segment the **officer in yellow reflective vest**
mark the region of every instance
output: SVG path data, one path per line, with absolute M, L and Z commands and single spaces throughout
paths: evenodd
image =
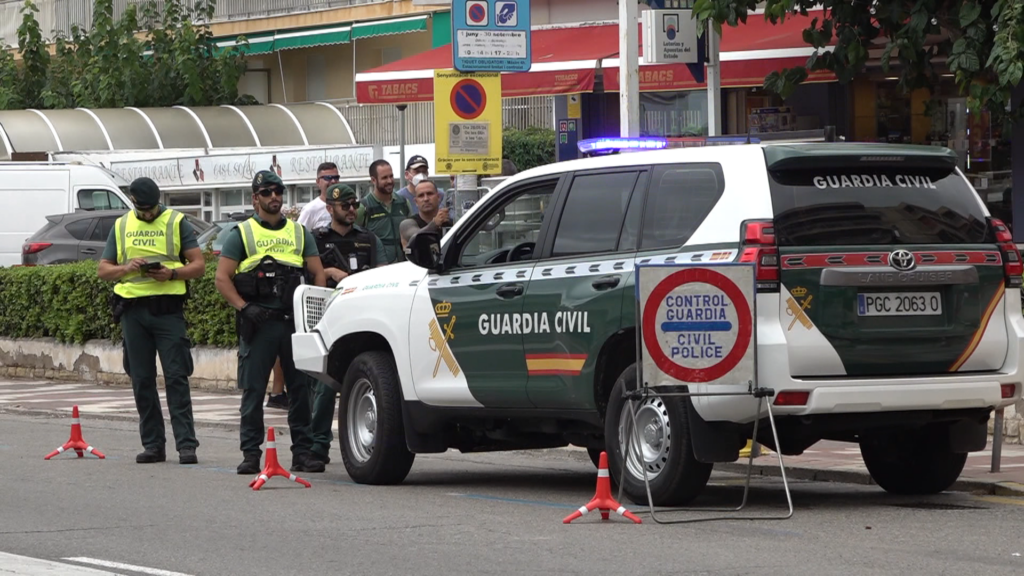
M 280 359 L 289 398 L 288 421 L 293 456 L 291 470 L 297 472 L 323 472 L 326 465 L 312 456 L 311 401 L 312 378 L 295 369 L 290 338 L 294 331 L 292 300 L 295 288 L 308 276 L 316 286 L 325 286 L 326 278 L 314 238 L 304 227 L 281 214 L 284 186 L 278 175 L 269 171 L 261 171 L 253 178 L 252 191 L 257 210 L 253 217 L 240 223 L 229 235 L 222 247 L 216 277 L 216 287 L 227 302 L 237 310 L 236 321 L 239 337 L 238 368 L 238 387 L 242 390 L 240 440 L 243 461 L 237 468 L 237 474 L 259 474 L 264 435 L 263 400 L 276 359 Z
M 115 282 L 112 304 L 115 320 L 120 322 L 124 339 L 127 369 L 131 378 L 136 405 L 140 420 L 140 434 L 144 451 L 135 458 L 139 464 L 166 461 L 164 420 L 157 388 L 156 354 L 159 354 L 164 375 L 167 401 L 180 464 L 197 464 L 196 449 L 198 445 L 194 428 L 189 382 L 193 364 L 183 308 L 187 295 L 186 280 L 200 278 L 205 271 L 205 263 L 195 231 L 180 212 L 159 205 L 160 192 L 156 183 L 148 178 L 138 178 L 130 184 L 129 193 L 135 208 L 117 220 L 111 231 L 99 264 L 98 274 L 101 279 Z

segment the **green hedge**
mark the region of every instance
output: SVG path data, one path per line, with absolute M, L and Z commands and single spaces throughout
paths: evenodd
M 101 281 L 97 275 L 97 262 L 87 261 L 53 266 L 0 268 L 0 336 L 10 338 L 52 337 L 61 342 L 81 344 L 90 339 L 107 339 L 115 343 L 121 340 L 120 327 L 112 322 L 108 303 L 114 283 Z M 185 311 L 193 344 L 234 348 L 237 341 L 234 330 L 234 312 L 216 290 L 214 283 L 216 260 L 209 259 L 204 277 L 189 282 L 190 298 Z

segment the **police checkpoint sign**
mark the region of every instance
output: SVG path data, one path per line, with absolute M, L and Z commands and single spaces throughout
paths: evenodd
M 754 298 L 755 274 L 753 265 L 724 263 L 711 265 L 641 265 L 637 267 L 636 290 L 640 305 L 643 377 L 648 386 L 686 384 L 746 386 L 755 382 L 756 350 L 754 327 Z

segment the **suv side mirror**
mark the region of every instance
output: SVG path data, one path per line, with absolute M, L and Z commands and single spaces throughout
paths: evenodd
M 407 260 L 420 267 L 425 268 L 432 272 L 441 272 L 442 258 L 440 246 L 441 236 L 439 233 L 426 230 L 422 230 L 412 236 L 409 241 L 405 251 L 407 256 Z

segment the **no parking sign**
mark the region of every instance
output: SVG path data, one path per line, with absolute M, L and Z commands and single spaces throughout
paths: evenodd
M 738 385 L 746 386 L 755 382 L 756 337 L 754 327 L 754 298 L 755 274 L 753 265 L 741 264 L 690 265 L 642 265 L 637 268 L 636 290 L 640 305 L 640 324 L 642 339 L 642 364 L 645 383 L 650 386 L 681 384 Z

